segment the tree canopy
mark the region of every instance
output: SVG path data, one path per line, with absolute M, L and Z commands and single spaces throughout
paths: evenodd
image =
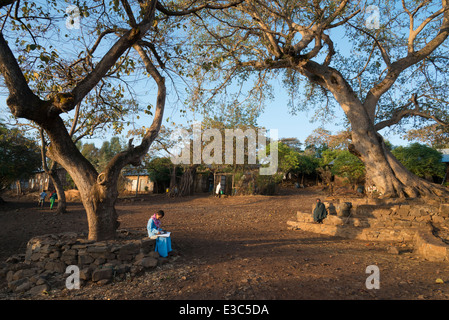
M 21 131 L 15 128 L 11 129 L 8 128 L 0 122 L 0 191 L 10 186 L 10 184 L 18 180 L 30 177 L 38 171 L 41 167 L 41 156 L 39 146 L 31 139 L 24 136 Z
M 0 2 L 1 29 L 0 34 L 0 72 L 8 93 L 7 104 L 13 117 L 28 120 L 39 128 L 49 141 L 46 154 L 67 170 L 78 187 L 88 218 L 90 239 L 106 239 L 115 237 L 115 231 L 118 226 L 117 215 L 114 206 L 117 196 L 117 180 L 123 167 L 127 165 L 140 165 L 160 129 L 164 113 L 167 91 L 165 76 L 171 76 L 169 69 L 176 69 L 176 63 L 180 61 L 176 54 L 184 42 L 178 36 L 183 26 L 183 18 L 205 9 L 220 10 L 237 5 L 240 1 L 195 1 L 189 4 L 183 1 L 163 3 L 157 0 L 139 1 L 87 1 L 77 4 L 77 11 L 65 1 L 38 1 L 14 0 Z M 141 109 L 154 118 L 136 147 L 130 140 L 126 149 L 116 154 L 100 173 L 76 147 L 66 114 L 75 111 L 83 103 L 88 129 L 96 123 L 100 124 L 111 116 L 113 126 L 119 130 L 129 109 L 137 105 L 137 94 L 131 95 L 131 102 L 124 99 L 124 92 L 132 93 L 137 83 L 143 83 L 152 94 L 153 103 L 149 103 L 148 92 L 143 93 L 147 100 Z M 72 14 L 79 11 L 79 16 Z

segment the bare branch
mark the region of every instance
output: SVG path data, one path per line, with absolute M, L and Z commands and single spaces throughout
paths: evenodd
M 39 120 L 42 116 L 39 107 L 41 103 L 40 99 L 35 95 L 29 87 L 24 75 L 15 57 L 3 36 L 3 33 L 0 33 L 0 73 L 3 75 L 5 83 L 8 88 L 10 94 L 7 100 L 7 103 L 14 116 L 26 118 L 30 120 Z
M 442 126 L 449 126 L 449 123 L 444 121 L 436 116 L 426 111 L 422 111 L 417 100 L 418 98 L 416 94 L 413 94 L 408 103 L 394 111 L 390 119 L 385 120 L 380 122 L 375 125 L 375 129 L 378 131 L 390 126 L 394 125 L 398 123 L 403 119 L 408 117 L 417 116 L 425 119 L 434 120 L 438 124 Z M 415 107 L 412 109 L 407 108 L 412 105 Z
M 175 11 L 168 9 L 162 5 L 159 1 L 157 1 L 156 8 L 158 10 L 168 16 L 185 16 L 199 11 L 205 9 L 220 10 L 229 8 L 234 7 L 240 4 L 246 0 L 236 0 L 238 1 L 231 2 L 225 5 L 221 5 L 211 4 L 207 3 L 194 8 L 181 10 L 179 11 Z
M 382 45 L 377 38 L 365 30 L 356 26 L 355 26 L 350 23 L 348 23 L 348 25 L 357 30 L 365 34 L 371 38 L 379 49 L 381 53 L 382 57 L 384 61 L 388 67 L 391 66 L 391 62 L 390 57 L 387 51 Z
M 366 97 L 364 105 L 373 112 L 376 105 L 381 96 L 391 88 L 399 76 L 404 70 L 421 61 L 427 57 L 446 40 L 449 35 L 449 6 L 446 0 L 442 0 L 444 12 L 443 22 L 437 35 L 418 51 L 408 55 L 392 63 L 388 68 L 387 74 L 384 79 L 369 91 Z
M 124 8 L 129 20 L 129 23 L 133 29 L 134 28 L 138 26 L 137 25 L 134 15 L 130 6 L 127 0 L 120 0 Z

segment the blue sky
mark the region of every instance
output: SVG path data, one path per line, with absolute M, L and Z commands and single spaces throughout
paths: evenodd
M 333 133 L 337 133 L 340 130 L 346 129 L 342 126 L 338 124 L 342 122 L 343 117 L 343 113 L 341 109 L 336 110 L 337 118 L 332 120 L 328 123 L 323 124 L 319 121 L 315 122 L 311 122 L 314 110 L 298 112 L 294 115 L 289 112 L 288 101 L 288 97 L 285 89 L 278 87 L 274 90 L 276 97 L 273 101 L 268 102 L 264 111 L 259 118 L 258 124 L 268 130 L 273 129 L 278 130 L 278 138 L 289 138 L 293 137 L 297 138 L 302 142 L 317 128 L 321 126 Z M 163 125 L 168 123 L 164 120 L 168 117 L 178 124 L 185 122 L 185 118 L 179 117 L 179 112 L 168 105 L 165 112 Z M 408 144 L 411 142 L 402 140 L 398 135 L 388 135 L 383 132 L 380 133 L 395 146 Z M 140 120 L 136 122 L 135 127 L 144 126 L 149 127 L 153 117 L 146 115 L 142 115 Z M 1 111 L 8 113 L 2 115 L 2 118 L 9 116 L 9 110 L 6 105 L 6 96 L 0 96 L 0 101 Z M 97 138 L 93 139 L 82 140 L 86 143 L 95 143 L 96 147 L 100 147 L 104 139 Z M 106 140 L 109 140 L 112 135 L 108 134 Z M 125 137 L 127 129 L 123 135 Z M 148 97 L 151 99 L 154 97 Z

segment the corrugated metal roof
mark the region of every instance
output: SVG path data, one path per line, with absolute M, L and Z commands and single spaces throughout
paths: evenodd
M 123 173 L 124 176 L 138 176 L 136 175 L 145 176 L 150 174 L 145 169 L 143 170 L 139 170 L 141 171 L 136 170 L 132 170 L 124 172 Z

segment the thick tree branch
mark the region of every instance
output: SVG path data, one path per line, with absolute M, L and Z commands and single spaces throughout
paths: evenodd
M 141 46 L 136 43 L 132 46 L 139 54 L 144 64 L 147 71 L 154 79 L 158 87 L 158 91 L 156 105 L 156 109 L 152 123 L 150 127 L 147 131 L 140 145 L 136 147 L 131 146 L 126 150 L 116 155 L 108 164 L 105 170 L 98 177 L 97 182 L 102 185 L 105 185 L 109 183 L 115 183 L 117 177 L 123 167 L 128 164 L 139 166 L 145 155 L 148 151 L 152 143 L 156 138 L 161 127 L 165 106 L 166 92 L 165 79 L 159 72 Z
M 429 113 L 430 112 L 422 111 L 417 100 L 417 95 L 413 94 L 409 102 L 400 108 L 394 111 L 390 119 L 385 120 L 378 123 L 375 126 L 376 132 L 390 126 L 394 125 L 398 123 L 403 119 L 409 117 L 415 116 L 420 117 L 425 119 L 434 120 L 438 124 L 442 126 L 448 127 L 449 123 L 444 121 L 436 116 Z M 412 109 L 407 108 L 412 105 L 415 107 Z
M 16 117 L 23 117 L 35 121 L 39 121 L 45 114 L 44 110 L 41 110 L 42 102 L 32 91 L 29 87 L 24 75 L 15 57 L 3 36 L 3 33 L 0 32 L 0 73 L 4 76 L 4 81 L 9 91 L 9 96 L 6 102 L 12 113 Z
M 120 57 L 137 41 L 143 36 L 150 27 L 150 22 L 142 23 L 136 28 L 134 28 L 125 33 L 111 48 L 103 57 L 91 73 L 90 73 L 80 82 L 77 85 L 73 90 L 71 94 L 71 99 L 67 99 L 66 103 L 56 100 L 57 104 L 55 105 L 61 110 L 58 112 L 66 112 L 74 108 L 76 104 L 84 98 L 107 73 Z
M 17 0 L 0 0 L 0 8 L 7 6 L 14 3 Z
M 246 0 L 237 0 L 224 5 L 213 4 L 207 3 L 194 8 L 189 9 L 185 9 L 177 11 L 171 10 L 165 7 L 158 1 L 157 0 L 156 9 L 161 12 L 168 16 L 184 16 L 201 11 L 201 10 L 205 9 L 220 10 L 229 8 L 234 7 L 240 4 Z
M 449 35 L 449 6 L 447 0 L 442 0 L 442 8 L 444 11 L 444 15 L 441 27 L 436 36 L 431 40 L 421 49 L 419 51 L 408 53 L 406 57 L 400 59 L 392 63 L 389 67 L 386 75 L 384 79 L 370 90 L 367 95 L 364 103 L 365 107 L 369 109 L 371 114 L 374 114 L 375 107 L 381 96 L 390 89 L 398 78 L 401 72 L 424 59 L 428 56 L 446 40 Z
M 135 19 L 134 15 L 130 6 L 127 0 L 121 0 L 122 5 L 124 8 L 129 20 L 129 24 L 130 24 L 132 28 L 136 28 L 137 27 L 137 23 Z

